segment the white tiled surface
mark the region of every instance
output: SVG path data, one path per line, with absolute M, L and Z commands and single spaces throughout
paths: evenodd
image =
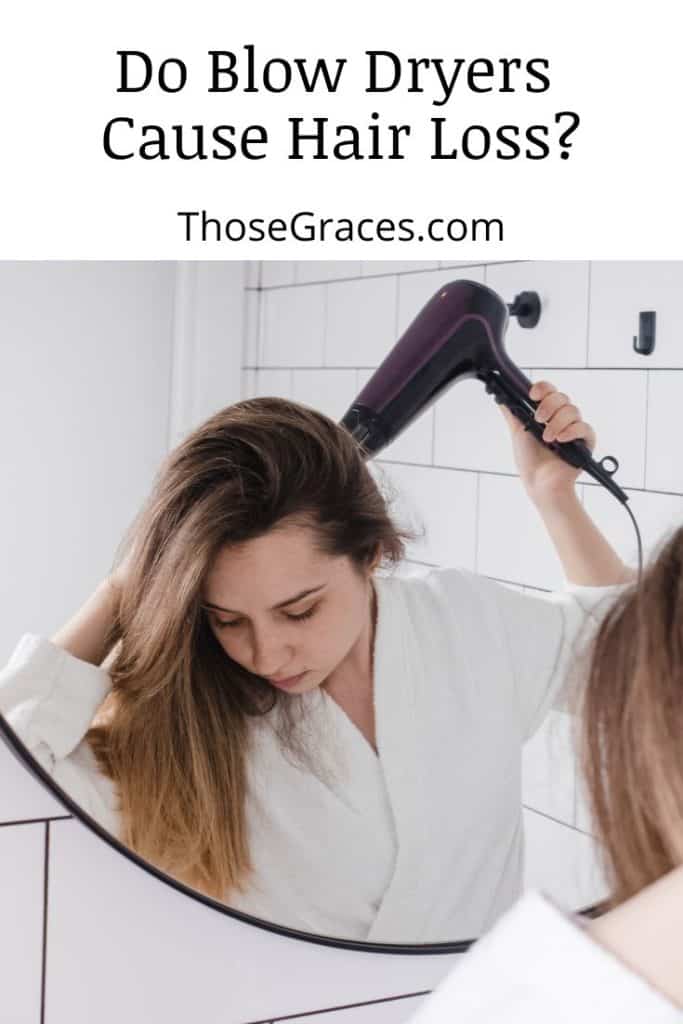
M 350 278 L 358 278 L 361 272 L 361 263 L 357 261 L 297 261 L 294 266 L 295 281 L 300 282 L 339 280 Z
M 152 1024 L 180 1024 L 192 1020 L 204 1024 L 264 1020 L 407 993 L 425 991 L 444 976 L 457 955 L 420 957 L 366 954 L 295 941 L 243 923 L 212 910 L 154 880 L 87 831 L 78 821 L 51 824 L 50 894 L 48 923 L 47 1024 L 121 1024 L 135 1007 L 134 1020 Z M 144 907 L 144 927 L 140 927 L 140 907 Z
M 248 393 L 249 396 L 279 397 L 291 399 L 292 395 L 292 378 L 295 371 L 287 369 L 260 369 L 256 371 L 251 371 L 254 375 L 251 385 L 251 389 Z
M 479 501 L 477 569 L 485 575 L 537 587 L 554 588 L 561 584 L 563 577 L 561 563 L 550 540 L 545 531 L 536 508 L 529 502 L 517 478 L 484 474 L 479 474 Z
M 0 1019 L 8 1024 L 36 1024 L 40 1021 L 43 935 L 43 899 L 45 827 L 43 823 L 0 828 L 0 955 Z
M 438 261 L 366 261 L 361 264 L 361 274 L 364 276 L 371 276 L 383 274 L 402 273 L 413 271 L 422 271 L 426 270 L 437 269 L 440 265 Z
M 568 712 L 552 711 L 533 737 L 525 744 L 523 752 L 523 800 L 524 804 L 562 822 L 574 823 L 576 786 L 573 761 L 572 736 L 572 720 Z
M 631 490 L 629 504 L 640 527 L 646 556 L 659 546 L 670 532 L 683 522 L 683 496 Z M 637 565 L 637 548 L 634 530 L 624 510 L 606 491 L 596 485 L 586 485 L 584 489 L 584 506 L 599 528 L 606 534 L 624 561 L 633 566 Z
M 365 1024 L 369 1022 L 373 1024 L 402 1024 L 410 1019 L 417 1011 L 425 997 L 421 996 L 393 999 L 381 1003 L 350 1007 L 346 1009 L 335 1009 L 319 1014 L 315 1014 L 291 1019 L 287 1024 Z
M 562 905 L 576 909 L 584 908 L 603 899 L 607 894 L 596 842 L 592 837 L 575 829 L 569 828 L 532 810 L 524 810 L 526 849 L 525 887 L 540 889 L 557 899 Z
M 511 319 L 506 341 L 506 347 L 512 359 L 520 366 L 570 367 L 586 365 L 588 310 L 589 263 L 580 261 L 562 262 L 531 262 L 491 265 L 486 269 L 486 283 L 510 303 L 519 292 L 533 290 L 539 293 L 542 309 L 538 325 L 534 329 L 520 327 L 515 317 Z
M 281 288 L 263 292 L 260 327 L 260 366 L 322 366 L 325 317 L 325 287 L 321 285 L 310 285 L 305 287 Z
M 678 451 L 681 452 L 680 441 L 683 436 L 683 403 L 681 395 L 681 376 L 679 372 L 663 370 L 649 374 L 648 416 L 647 425 L 647 465 L 646 486 L 651 489 L 670 492 L 683 492 L 683 453 L 677 458 L 672 458 L 672 451 L 678 444 Z
M 454 386 L 435 403 L 435 431 L 434 464 L 441 466 L 449 466 L 461 469 L 517 474 L 508 428 L 499 407 L 486 392 L 481 383 L 475 380 L 465 380 Z
M 427 467 L 381 463 L 383 472 L 398 493 L 395 513 L 398 520 L 413 529 L 426 531 L 424 537 L 410 546 L 408 556 L 415 560 L 434 564 L 459 565 L 474 569 L 476 546 L 476 474 L 435 469 Z
M 261 272 L 260 275 L 260 286 L 264 288 L 293 284 L 295 280 L 296 270 L 296 263 L 289 261 L 264 261 L 259 264 Z
M 397 281 L 395 277 L 382 277 L 375 280 L 344 281 L 327 286 L 327 325 L 325 341 L 325 362 L 327 366 L 368 367 L 378 366 L 395 339 Z
M 513 321 L 507 338 L 510 353 L 534 380 L 544 376 L 572 396 L 598 432 L 598 457 L 613 453 L 622 464 L 616 479 L 627 487 L 649 551 L 683 518 L 683 480 L 679 450 L 683 372 L 679 305 L 683 264 L 508 262 L 488 265 L 461 263 L 450 268 L 411 261 L 373 263 L 300 261 L 249 266 L 246 279 L 243 395 L 276 394 L 312 403 L 338 418 L 401 331 L 442 282 L 460 277 L 486 281 L 510 303 L 519 290 L 539 289 L 544 306 L 539 328 L 525 332 Z M 378 956 L 325 948 L 282 938 L 214 913 L 148 877 L 73 821 L 51 821 L 45 1023 L 127 1020 L 132 1005 L 141 1020 L 174 1024 L 193 1019 L 239 1022 L 283 1017 L 394 1024 L 407 1020 L 420 999 L 390 999 L 431 988 L 449 968 L 454 958 Z M 399 506 L 426 526 L 426 538 L 412 549 L 402 572 L 425 572 L 424 564 L 460 564 L 516 586 L 551 588 L 561 583 L 559 563 L 516 478 L 507 431 L 496 407 L 474 384 L 461 384 L 383 453 L 387 461 L 372 470 L 400 488 Z M 526 884 L 544 888 L 569 907 L 590 903 L 604 892 L 584 797 L 577 782 L 568 715 L 557 710 L 524 749 L 524 795 L 527 842 Z M 41 1019 L 44 823 L 0 827 L 0 869 L 12 883 L 0 888 L 0 937 L 3 959 L 3 1014 L 13 1023 Z M 61 816 L 65 811 L 0 747 L 0 821 Z M 579 488 L 586 509 L 628 562 L 636 559 L 633 531 L 624 509 L 598 486 L 588 482 Z M 657 347 L 652 358 L 636 356 L 631 347 L 639 309 L 657 310 Z
M 69 812 L 28 772 L 5 744 L 0 740 L 0 823 L 67 815 Z
M 261 292 L 255 290 L 245 289 L 245 333 L 243 349 L 243 362 L 245 366 L 256 366 L 259 362 L 260 317 L 262 309 Z
M 353 395 L 356 387 L 356 371 L 352 369 L 341 370 L 295 370 L 292 374 L 292 387 L 291 396 L 295 401 L 315 407 L 333 419 L 341 419 L 350 404 L 349 395 Z
M 683 261 L 605 261 L 592 264 L 591 283 L 589 356 L 588 366 L 655 368 L 683 368 L 683 353 L 680 299 L 683 289 Z M 656 311 L 656 340 L 654 352 L 648 358 L 636 353 L 633 348 L 633 337 L 637 334 L 639 311 Z

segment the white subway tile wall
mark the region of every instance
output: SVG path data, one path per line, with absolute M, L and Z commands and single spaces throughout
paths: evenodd
M 0 826 L 0 874 L 4 882 L 0 887 L 0 922 L 4 923 L 0 937 L 0 959 L 3 965 L 0 1019 L 12 1024 L 37 1024 L 41 1020 L 43 968 L 43 938 L 45 903 L 44 895 L 46 830 L 51 826 L 45 823 Z
M 261 266 L 259 298 L 262 318 L 276 292 L 298 293 L 289 305 L 280 297 L 277 318 L 272 318 L 263 359 L 255 376 L 244 379 L 246 392 L 290 395 L 339 418 L 396 340 L 440 285 L 460 277 L 487 283 L 510 304 L 520 291 L 538 291 L 542 309 L 538 326 L 528 330 L 511 317 L 506 340 L 509 353 L 531 380 L 548 380 L 571 397 L 597 432 L 596 456 L 614 455 L 620 463 L 616 478 L 627 491 L 642 532 L 646 552 L 651 552 L 665 533 L 683 521 L 683 467 L 676 440 L 683 428 L 683 353 L 679 299 L 683 284 L 683 263 L 558 261 L 510 261 L 492 264 L 379 261 L 359 264 L 341 262 Z M 427 571 L 430 565 L 462 565 L 513 586 L 552 589 L 563 585 L 562 567 L 537 513 L 521 487 L 503 416 L 478 382 L 470 381 L 459 384 L 394 441 L 370 467 L 381 485 L 394 494 L 396 517 L 423 532 L 409 548 L 404 573 Z M 526 881 L 574 905 L 600 898 L 605 888 L 573 753 L 571 716 L 556 709 L 524 750 L 524 791 L 527 839 Z M 587 510 L 627 562 L 635 564 L 637 553 L 634 531 L 624 508 L 586 474 L 580 476 L 577 488 Z M 639 311 L 657 311 L 657 336 L 654 354 L 646 357 L 633 351 Z M 282 322 L 286 313 L 306 319 L 305 338 L 325 364 L 323 369 L 301 369 L 299 322 Z M 267 377 L 273 364 L 292 367 L 292 379 Z M 325 289 L 324 301 L 305 281 Z M 321 332 L 316 344 L 312 324 Z
M 385 276 L 371 280 L 363 279 L 338 281 L 327 285 L 327 317 L 325 335 L 325 361 L 325 366 L 372 367 L 379 365 L 396 336 L 396 308 L 398 285 L 397 277 Z
M 118 1021 L 135 1005 L 138 1018 L 175 1024 L 198 1014 L 203 1021 L 272 1022 L 282 1019 L 402 1024 L 457 957 L 374 956 L 293 941 L 224 917 L 154 881 L 86 830 L 0 745 L 0 870 L 11 883 L 0 888 L 0 953 L 9 969 L 3 975 L 3 1020 L 48 1024 Z M 597 456 L 614 455 L 621 464 L 616 478 L 626 487 L 649 553 L 683 520 L 683 476 L 677 442 L 682 426 L 683 347 L 679 341 L 683 263 L 504 262 L 493 264 L 399 261 L 281 261 L 250 264 L 245 277 L 241 396 L 275 395 L 306 402 L 338 419 L 424 302 L 445 282 L 460 277 L 488 283 L 510 303 L 519 291 L 538 290 L 543 306 L 539 327 L 527 331 L 512 320 L 508 335 L 509 352 L 532 380 L 548 379 L 572 396 L 598 432 Z M 396 492 L 396 516 L 425 531 L 412 546 L 400 573 L 424 573 L 433 565 L 461 565 L 518 588 L 552 589 L 563 582 L 559 562 L 518 481 L 505 425 L 497 407 L 476 383 L 461 383 L 382 453 L 371 469 L 386 490 Z M 586 906 L 608 891 L 572 749 L 572 719 L 558 708 L 524 749 L 525 884 L 544 889 L 569 906 Z M 630 520 L 616 501 L 584 474 L 578 488 L 586 508 L 628 562 L 635 562 L 636 548 Z M 655 352 L 646 358 L 633 350 L 639 311 L 658 313 Z M 160 394 L 154 416 L 165 424 L 167 399 Z M 159 303 L 155 299 L 143 311 L 151 317 Z
M 29 773 L 4 743 L 0 743 L 0 777 L 2 781 L 0 788 L 0 824 L 4 825 L 10 822 L 27 821 L 64 816 L 70 813 L 47 790 L 44 786 Z
M 585 367 L 587 363 L 589 293 L 591 265 L 587 262 L 534 262 L 530 261 L 494 265 L 486 268 L 486 283 L 511 303 L 518 293 L 525 291 L 537 291 L 541 301 L 541 318 L 534 329 L 521 327 L 512 317 L 507 335 L 506 346 L 512 359 L 520 366 L 571 367 Z M 617 361 L 613 365 L 622 365 Z

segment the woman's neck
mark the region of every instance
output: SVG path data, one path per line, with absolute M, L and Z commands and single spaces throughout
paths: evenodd
M 347 705 L 360 706 L 368 701 L 372 702 L 374 666 L 374 652 L 377 612 L 377 599 L 374 585 L 371 584 L 371 591 L 366 619 L 363 629 L 356 642 L 339 666 L 334 670 L 323 684 L 323 688 L 341 706 L 347 711 Z

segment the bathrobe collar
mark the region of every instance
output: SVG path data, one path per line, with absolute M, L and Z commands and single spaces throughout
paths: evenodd
M 374 580 L 377 599 L 377 622 L 375 627 L 373 690 L 377 754 L 339 705 L 329 698 L 339 729 L 345 733 L 358 761 L 358 766 L 373 774 L 379 770 L 394 826 L 397 854 L 392 878 L 380 902 L 376 917 L 367 936 L 369 940 L 396 934 L 416 936 L 424 920 L 425 910 L 420 879 L 429 870 L 423 861 L 425 829 L 429 829 L 429 780 L 423 770 L 427 760 L 420 748 L 420 737 L 413 727 L 417 701 L 426 692 L 422 679 L 422 668 L 408 611 L 401 591 L 400 578 L 376 576 Z

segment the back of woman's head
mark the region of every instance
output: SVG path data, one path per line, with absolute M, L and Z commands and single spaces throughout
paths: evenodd
M 594 644 L 587 683 L 581 697 L 580 719 L 582 764 L 597 832 L 604 845 L 614 904 L 624 900 L 683 862 L 683 527 L 664 544 L 644 572 L 640 584 L 629 587 L 614 604 L 603 621 Z
M 88 736 L 102 767 L 118 784 L 125 841 L 145 857 L 219 898 L 243 879 L 249 863 L 244 813 L 250 718 L 293 700 L 229 658 L 217 640 L 201 607 L 201 587 L 214 558 L 225 545 L 241 544 L 287 521 L 309 526 L 319 549 L 332 556 L 348 556 L 360 570 L 379 556 L 396 563 L 403 554 L 403 536 L 392 523 L 384 499 L 366 465 L 358 445 L 343 428 L 315 410 L 282 399 L 262 398 L 244 401 L 218 412 L 193 432 L 165 459 L 149 499 L 131 529 L 119 618 L 110 640 L 119 643 L 110 669 L 113 685 L 112 712 Z

